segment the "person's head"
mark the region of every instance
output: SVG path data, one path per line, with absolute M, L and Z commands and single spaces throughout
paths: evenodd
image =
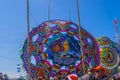
M 42 77 L 39 77 L 38 80 L 43 80 Z
M 93 73 L 93 68 L 89 68 L 88 70 L 88 74 L 91 73 Z
M 100 66 L 98 66 L 94 68 L 95 74 L 95 75 L 97 78 L 101 78 L 105 75 L 105 71 L 104 67 Z

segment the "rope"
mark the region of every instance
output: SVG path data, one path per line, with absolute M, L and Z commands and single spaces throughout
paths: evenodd
M 70 8 L 68 12 L 69 19 L 71 22 L 71 19 Z
M 30 13 L 30 14 L 32 18 L 35 25 L 37 25 L 37 23 L 35 19 L 35 18 L 31 12 Z
M 80 44 L 81 48 L 80 46 L 80 51 L 82 55 L 82 59 L 83 67 L 84 75 L 85 73 L 85 69 L 84 66 L 85 68 L 84 59 L 84 54 L 82 52 L 82 40 L 81 36 L 82 38 L 81 31 L 80 18 L 79 10 L 78 5 L 78 0 L 76 0 L 76 10 L 78 18 L 78 24 L 79 32 Z

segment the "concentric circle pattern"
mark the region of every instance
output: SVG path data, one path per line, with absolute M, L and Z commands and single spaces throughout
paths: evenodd
M 118 53 L 119 55 L 118 51 L 119 51 L 117 44 L 109 39 L 110 38 L 104 37 L 100 37 L 98 40 L 97 38 L 100 49 L 100 55 L 101 65 L 106 68 L 109 69 L 113 69 L 117 67 L 119 63 L 119 58 Z

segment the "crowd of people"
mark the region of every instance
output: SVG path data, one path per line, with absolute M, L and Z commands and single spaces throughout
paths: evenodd
M 118 74 L 117 75 L 108 75 L 108 73 L 106 73 L 106 69 L 103 67 L 102 66 L 98 66 L 94 68 L 89 68 L 87 74 L 84 75 L 80 77 L 74 74 L 71 74 L 66 77 L 65 79 L 62 79 L 62 80 L 120 80 L 120 66 L 118 67 Z M 59 80 L 58 78 L 50 78 L 49 80 Z M 44 80 L 42 78 L 39 78 L 38 80 Z M 61 79 L 60 80 L 61 80 Z
M 119 71 L 120 71 L 120 67 L 118 67 L 118 75 L 115 76 L 113 75 L 110 76 L 106 74 L 108 73 L 105 72 L 105 68 L 101 66 L 96 66 L 98 67 L 92 68 L 89 69 L 87 74 L 77 78 L 79 79 L 77 80 L 120 80 L 120 76 Z
M 120 80 L 120 65 L 118 68 L 118 74 L 117 75 L 113 75 L 109 76 L 106 72 L 105 68 L 101 66 L 98 66 L 94 68 L 89 68 L 87 74 L 84 75 L 80 77 L 74 74 L 71 74 L 69 75 L 64 79 L 61 80 Z M 46 80 L 60 80 L 57 78 L 50 78 L 48 79 Z M 41 79 L 43 78 L 41 77 L 38 79 L 37 80 L 45 80 L 45 79 Z M 6 79 L 2 79 L 2 77 L 0 77 L 0 80 L 8 80 Z M 21 80 L 21 79 L 20 78 L 20 80 Z

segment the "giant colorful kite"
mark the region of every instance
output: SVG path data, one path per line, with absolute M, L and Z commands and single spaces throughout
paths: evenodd
M 28 38 L 26 38 L 22 49 L 22 53 L 21 57 L 23 61 L 23 65 L 28 74 L 29 70 L 28 72 L 28 58 L 31 58 L 30 64 L 30 71 L 32 79 L 37 79 L 40 77 L 45 78 L 56 77 L 62 79 L 66 77 L 68 75 L 72 73 L 76 74 L 79 76 L 83 75 L 83 65 L 82 58 L 84 59 L 84 64 L 85 70 L 86 72 L 91 63 L 92 66 L 96 66 L 100 64 L 100 59 L 99 48 L 95 38 L 89 33 L 84 29 L 81 26 L 81 39 L 82 37 L 81 41 L 79 37 L 80 32 L 79 31 L 79 26 L 78 26 L 74 23 L 70 21 L 64 20 L 51 20 L 49 21 L 43 22 L 43 23 L 36 27 L 32 29 L 32 30 L 29 34 L 29 51 L 30 57 L 29 57 L 28 56 Z M 32 58 L 36 59 L 35 60 L 35 64 L 32 63 Z M 82 44 L 82 48 L 81 47 L 80 45 L 80 41 L 83 43 Z M 82 53 L 80 51 L 81 48 L 83 50 L 82 51 Z M 83 58 L 81 55 L 82 54 L 84 54 Z

